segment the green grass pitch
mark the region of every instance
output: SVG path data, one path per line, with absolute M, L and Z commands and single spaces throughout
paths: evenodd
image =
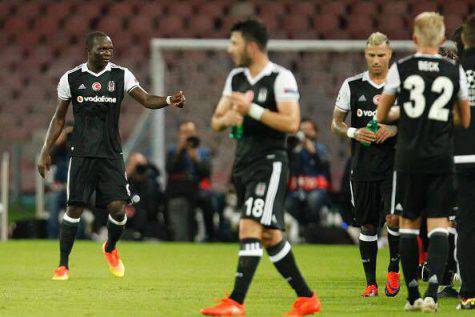
M 71 258 L 71 277 L 69 281 L 51 281 L 52 271 L 58 263 L 58 245 L 56 241 L 25 241 L 0 242 L 0 316 L 168 316 L 199 316 L 199 309 L 213 303 L 214 298 L 222 297 L 225 291 L 231 292 L 236 266 L 237 244 L 134 243 L 120 242 L 118 246 L 126 267 L 126 276 L 121 279 L 113 277 L 108 271 L 99 243 L 80 241 L 76 243 Z M 359 252 L 356 246 L 297 245 L 294 249 L 300 267 L 310 286 L 316 290 L 322 302 L 322 316 L 410 316 L 418 314 L 402 312 L 406 292 L 404 288 L 396 298 L 388 298 L 384 295 L 385 273 L 388 257 L 388 249 L 380 250 L 378 273 L 380 297 L 364 299 L 360 297 L 364 284 L 362 268 L 359 258 Z M 280 316 L 288 309 L 295 298 L 292 290 L 280 277 L 265 255 L 256 274 L 246 301 L 248 316 Z M 455 311 L 456 300 L 441 300 L 441 307 L 438 316 L 468 316 L 472 314 Z

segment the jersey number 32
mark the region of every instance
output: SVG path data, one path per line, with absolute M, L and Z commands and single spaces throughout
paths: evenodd
M 428 118 L 433 120 L 446 122 L 449 118 L 450 110 L 445 108 L 452 96 L 454 87 L 452 81 L 448 78 L 444 76 L 440 76 L 435 79 L 432 84 L 431 91 L 437 93 L 442 93 L 433 103 L 428 114 Z M 406 89 L 410 91 L 410 101 L 408 101 L 403 104 L 404 110 L 410 118 L 418 118 L 423 114 L 426 106 L 426 99 L 424 95 L 425 88 L 425 83 L 423 79 L 420 75 L 411 75 L 405 79 L 403 86 Z

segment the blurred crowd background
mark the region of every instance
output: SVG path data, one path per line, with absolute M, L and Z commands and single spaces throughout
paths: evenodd
M 151 86 L 150 59 L 150 38 L 227 38 L 230 26 L 238 20 L 250 16 L 257 16 L 267 24 L 272 39 L 366 39 L 370 33 L 377 30 L 387 34 L 391 40 L 410 40 L 411 20 L 418 12 L 437 11 L 444 14 L 448 37 L 460 25 L 464 18 L 475 11 L 475 2 L 466 0 L 437 1 L 419 0 L 398 1 L 394 0 L 354 1 L 350 0 L 254 1 L 201 0 L 179 1 L 149 1 L 141 0 L 119 1 L 96 0 L 92 1 L 2 0 L 0 4 L 0 152 L 8 151 L 11 155 L 11 216 L 13 237 L 57 237 L 59 215 L 64 211 L 67 154 L 65 145 L 70 127 L 66 129 L 56 148 L 54 170 L 46 185 L 45 219 L 30 219 L 33 214 L 35 186 L 35 161 L 56 103 L 56 84 L 64 72 L 85 61 L 84 35 L 92 29 L 109 33 L 114 43 L 114 63 L 127 67 L 133 72 L 146 90 Z M 225 51 L 182 51 L 164 51 L 167 91 L 184 90 L 189 104 L 184 110 L 166 109 L 166 171 L 162 171 L 150 162 L 149 144 L 142 144 L 129 155 L 126 165 L 135 202 L 126 209 L 129 219 L 127 237 L 131 239 L 148 239 L 198 241 L 228 241 L 233 239 L 239 214 L 235 210 L 235 199 L 229 180 L 234 145 L 225 133 L 215 134 L 209 127 L 209 120 L 223 88 L 226 76 L 233 66 Z M 289 139 L 289 153 L 292 157 L 291 176 L 287 205 L 289 233 L 294 241 L 339 242 L 351 241 L 347 228 L 351 221 L 347 184 L 349 147 L 347 141 L 331 135 L 329 125 L 337 92 L 344 79 L 366 69 L 362 52 L 280 52 L 271 54 L 271 60 L 292 70 L 298 81 L 304 118 L 300 132 Z M 144 109 L 127 97 L 123 103 L 120 123 L 122 139 L 127 140 Z M 105 213 L 91 206 L 90 212 L 86 213 L 82 233 L 83 238 L 100 239 L 104 233 Z M 167 173 L 166 184 L 156 181 L 161 173 Z

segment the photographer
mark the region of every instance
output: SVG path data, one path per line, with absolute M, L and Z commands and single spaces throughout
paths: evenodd
M 166 165 L 168 176 L 167 188 L 168 212 L 169 227 L 175 240 L 188 241 L 192 241 L 195 233 L 194 212 L 195 208 L 199 208 L 202 210 L 207 234 L 207 240 L 211 241 L 215 240 L 215 230 L 213 221 L 214 209 L 212 201 L 213 197 L 210 178 L 211 173 L 210 164 L 210 152 L 205 148 L 200 146 L 201 141 L 198 137 L 198 132 L 195 123 L 191 121 L 184 121 L 179 125 L 178 138 L 178 145 L 170 149 L 168 153 Z
M 312 223 L 320 223 L 320 211 L 323 206 L 328 203 L 328 194 L 327 192 L 330 188 L 330 166 L 328 152 L 326 146 L 317 142 L 317 137 L 318 129 L 316 125 L 312 120 L 303 118 L 301 122 L 300 131 L 294 136 L 289 137 L 288 141 L 289 145 L 290 171 L 289 191 L 286 203 L 286 209 L 300 224 L 305 225 Z
M 158 169 L 146 159 L 144 155 L 140 153 L 131 153 L 127 162 L 126 171 L 130 188 L 130 192 L 133 204 L 126 206 L 126 212 L 128 219 L 126 230 L 124 237 L 132 239 L 157 238 L 164 235 L 164 230 L 159 230 L 159 221 L 158 214 L 164 199 L 163 194 L 157 179 L 160 174 Z

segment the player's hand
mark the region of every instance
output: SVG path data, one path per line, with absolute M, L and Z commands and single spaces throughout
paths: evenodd
M 375 141 L 376 139 L 376 134 L 369 130 L 365 128 L 361 128 L 357 130 L 355 134 L 355 138 L 358 142 L 371 143 Z
M 242 115 L 246 115 L 249 111 L 254 95 L 252 91 L 248 91 L 247 93 L 233 92 L 229 97 L 233 106 L 233 109 Z
M 186 100 L 186 98 L 182 91 L 178 91 L 173 95 L 172 96 L 170 101 L 172 106 L 180 108 L 183 108 Z
M 389 138 L 393 137 L 397 134 L 397 130 L 398 131 L 396 126 L 381 124 L 379 122 L 378 126 L 379 128 L 376 134 L 376 138 L 375 142 L 379 144 L 379 143 L 383 143 Z
M 37 167 L 40 174 L 43 178 L 46 178 L 51 165 L 51 156 L 48 154 L 44 152 L 42 152 L 39 159 Z
M 230 110 L 226 112 L 226 113 L 223 117 L 223 122 L 224 126 L 228 127 L 236 125 L 237 126 L 239 126 L 243 124 L 243 117 L 241 114 L 234 110 Z

